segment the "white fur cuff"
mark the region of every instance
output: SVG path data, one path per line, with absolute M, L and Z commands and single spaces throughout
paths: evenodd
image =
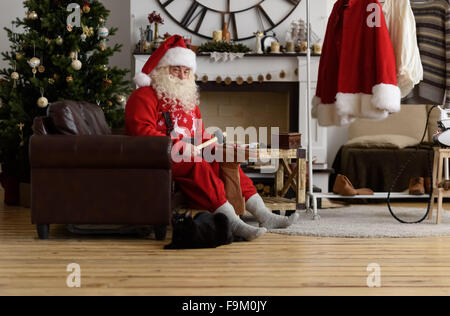
M 379 110 L 384 110 L 393 113 L 399 112 L 401 109 L 401 92 L 398 86 L 393 85 L 389 84 L 381 84 L 383 83 L 373 86 L 372 92 L 373 96 L 371 102 L 373 106 Z

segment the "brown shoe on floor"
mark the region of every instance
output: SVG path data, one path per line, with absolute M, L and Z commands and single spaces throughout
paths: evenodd
M 336 194 L 345 196 L 366 195 L 372 195 L 375 193 L 370 189 L 365 189 L 367 188 L 359 189 L 355 189 L 347 177 L 343 175 L 339 174 L 340 175 L 337 175 L 335 183 L 333 188 L 333 192 Z
M 450 190 L 450 180 L 446 180 L 442 181 L 442 182 L 438 184 L 438 188 L 442 188 L 446 191 Z
M 416 177 L 410 179 L 409 190 L 409 194 L 412 195 L 421 195 L 425 194 L 425 185 L 424 187 L 425 182 L 423 177 Z

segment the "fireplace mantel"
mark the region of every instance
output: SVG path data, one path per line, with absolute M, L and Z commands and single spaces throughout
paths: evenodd
M 244 91 L 249 92 L 268 91 L 277 92 L 284 91 L 290 94 L 289 100 L 291 104 L 290 115 L 290 130 L 307 136 L 307 56 L 300 54 L 275 54 L 263 55 L 247 54 L 243 58 L 225 62 L 216 62 L 207 55 L 198 55 L 197 60 L 197 71 L 198 83 L 202 91 L 220 91 L 239 92 Z M 312 136 L 313 144 L 313 151 L 316 162 L 324 164 L 327 160 L 327 136 L 326 129 L 318 126 L 317 121 L 313 120 Z M 316 81 L 317 81 L 320 56 L 311 56 L 311 76 L 312 80 L 311 95 L 315 94 Z M 140 54 L 134 54 L 136 73 L 139 73 L 150 55 Z M 260 75 L 264 76 L 264 82 L 259 84 L 258 79 Z M 250 84 L 245 81 L 251 76 L 254 82 Z M 230 84 L 224 83 L 227 76 L 232 80 Z M 236 81 L 239 77 L 243 79 L 243 83 L 239 85 Z M 307 147 L 307 141 L 305 136 L 302 146 Z M 221 83 L 215 82 L 218 77 L 222 79 Z
M 224 81 L 228 76 L 234 83 L 239 76 L 245 81 L 250 76 L 253 78 L 254 82 L 258 82 L 258 76 L 263 74 L 265 82 L 306 82 L 306 55 L 302 54 L 266 54 L 262 55 L 254 54 L 247 54 L 242 58 L 237 58 L 232 61 L 222 61 L 216 62 L 211 58 L 209 54 L 202 54 L 197 56 L 197 76 L 199 81 L 215 81 L 220 76 Z M 144 54 L 135 54 L 135 59 L 136 71 L 140 71 L 150 55 Z M 318 65 L 320 56 L 315 55 L 311 57 L 311 78 L 317 78 L 318 72 Z M 272 75 L 270 80 L 266 79 L 267 74 Z M 283 71 L 285 76 L 279 76 Z M 202 80 L 206 75 L 208 80 Z

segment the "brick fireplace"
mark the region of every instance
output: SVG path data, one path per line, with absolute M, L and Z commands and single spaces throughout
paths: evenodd
M 273 127 L 277 127 L 281 133 L 292 132 L 298 132 L 298 91 L 297 84 L 287 83 L 262 83 L 244 84 L 240 85 L 233 83 L 229 85 L 212 82 L 205 83 L 199 82 L 201 93 L 201 100 L 200 107 L 205 127 L 213 126 L 218 127 L 224 131 L 229 127 L 242 127 L 245 129 L 249 127 L 267 127 L 268 131 Z M 269 143 L 270 145 L 270 135 L 266 135 Z

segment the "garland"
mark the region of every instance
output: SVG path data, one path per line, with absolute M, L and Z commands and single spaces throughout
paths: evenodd
M 208 42 L 204 44 L 201 45 L 198 49 L 198 53 L 224 52 L 235 53 L 247 53 L 252 52 L 250 48 L 242 44 L 230 44 L 224 41 L 219 41 L 221 42 Z

